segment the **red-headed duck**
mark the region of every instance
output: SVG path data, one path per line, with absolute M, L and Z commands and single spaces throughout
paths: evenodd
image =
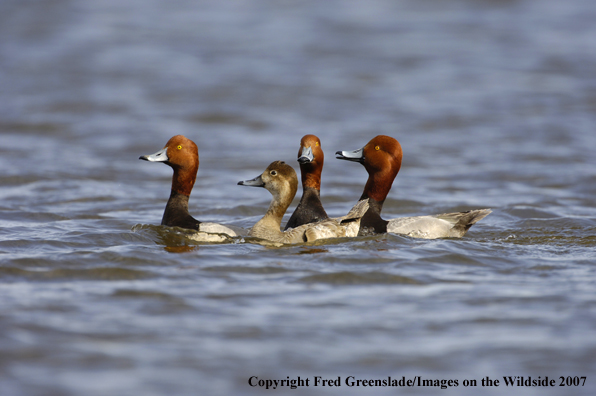
M 287 223 L 285 229 L 295 228 L 304 224 L 315 223 L 329 218 L 320 200 L 320 195 L 321 175 L 324 163 L 324 154 L 321 145 L 320 139 L 314 135 L 309 134 L 302 137 L 298 154 L 298 161 L 300 165 L 302 186 L 303 190 L 301 200 Z
M 298 181 L 296 173 L 291 166 L 282 161 L 273 161 L 263 173 L 254 179 L 238 182 L 239 185 L 259 187 L 265 187 L 272 195 L 272 200 L 264 217 L 255 224 L 249 232 L 249 235 L 255 237 L 274 242 L 288 244 L 310 242 L 319 239 L 342 237 L 346 237 L 346 229 L 353 219 L 358 219 L 367 211 L 368 205 L 365 201 L 361 206 L 356 206 L 344 218 L 323 220 L 312 224 L 305 224 L 282 232 L 280 228 L 283 216 L 291 203 L 297 191 Z
M 380 215 L 383 204 L 401 167 L 402 155 L 401 146 L 397 140 L 389 136 L 379 135 L 367 143 L 363 148 L 352 151 L 336 151 L 336 158 L 361 163 L 367 171 L 369 176 L 360 200 L 367 200 L 369 204 L 369 209 L 361 219 L 359 235 L 390 232 L 420 238 L 432 239 L 444 237 L 462 237 L 471 226 L 491 213 L 491 209 L 471 210 L 472 211 L 423 216 L 398 218 L 387 221 L 382 219 Z
M 247 234 L 239 227 L 230 227 L 215 223 L 210 223 L 198 221 L 189 214 L 188 207 L 189 197 L 193 188 L 199 166 L 198 146 L 191 140 L 181 135 L 177 135 L 169 139 L 164 148 L 153 154 L 140 156 L 139 159 L 154 162 L 161 162 L 170 166 L 173 170 L 171 193 L 162 218 L 161 225 L 195 230 L 204 233 L 210 233 L 225 234 L 229 236 L 237 236 Z

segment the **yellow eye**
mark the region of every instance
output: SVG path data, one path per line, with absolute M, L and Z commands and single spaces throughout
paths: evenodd
M 179 150 L 183 149 L 182 148 L 182 145 L 178 145 L 177 148 Z
M 377 151 L 381 149 L 380 148 L 377 144 L 377 146 L 375 146 L 375 150 Z
M 319 146 L 319 142 L 317 142 L 316 141 L 315 146 Z

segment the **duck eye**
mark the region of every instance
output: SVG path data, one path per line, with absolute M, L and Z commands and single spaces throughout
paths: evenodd
M 316 142 L 315 145 L 316 146 L 318 147 L 319 146 L 319 142 Z
M 272 176 L 276 176 L 277 175 L 277 171 L 273 170 L 271 170 L 270 173 Z
M 182 145 L 178 145 L 177 148 L 179 150 L 183 149 L 182 148 Z
M 375 145 L 375 149 L 376 151 L 380 150 L 380 146 L 377 145 L 376 147 Z

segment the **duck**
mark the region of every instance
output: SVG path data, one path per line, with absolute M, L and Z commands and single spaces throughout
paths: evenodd
M 195 231 L 201 235 L 192 239 L 211 241 L 218 241 L 224 239 L 216 237 L 210 237 L 204 234 L 221 234 L 223 238 L 242 236 L 248 234 L 243 228 L 222 225 L 217 223 L 201 222 L 190 215 L 188 208 L 189 198 L 196 180 L 199 164 L 198 146 L 193 141 L 182 135 L 177 135 L 170 138 L 162 149 L 153 154 L 140 156 L 139 159 L 151 162 L 160 162 L 170 166 L 173 170 L 171 192 L 160 225 L 171 227 L 178 227 Z
M 304 224 L 296 227 L 281 231 L 281 223 L 284 215 L 296 194 L 298 186 L 298 179 L 295 170 L 289 165 L 283 161 L 273 161 L 262 174 L 252 179 L 238 182 L 238 185 L 266 188 L 272 194 L 272 199 L 266 214 L 249 230 L 249 236 L 276 243 L 289 244 L 311 242 L 321 239 L 346 237 L 346 231 L 351 223 L 356 219 L 360 219 L 368 209 L 368 202 L 364 202 L 360 205 L 356 205 L 346 216 L 336 219 L 327 219 L 312 223 Z
M 301 172 L 302 190 L 303 190 L 301 200 L 288 221 L 284 229 L 295 228 L 304 224 L 315 223 L 329 218 L 321 202 L 320 197 L 321 176 L 324 163 L 324 152 L 323 152 L 320 139 L 316 136 L 311 134 L 307 134 L 301 139 L 297 157 Z
M 487 209 L 470 210 L 463 212 L 448 213 L 433 215 L 397 218 L 385 221 L 381 216 L 383 204 L 401 167 L 403 153 L 400 143 L 395 139 L 389 136 L 379 135 L 370 140 L 364 147 L 351 151 L 339 151 L 335 153 L 337 159 L 358 162 L 364 166 L 369 176 L 359 201 L 368 201 L 369 208 L 360 221 L 359 235 L 369 235 L 389 232 L 417 238 L 432 239 L 449 237 L 460 238 L 468 231 L 470 227 L 490 214 L 493 210 Z

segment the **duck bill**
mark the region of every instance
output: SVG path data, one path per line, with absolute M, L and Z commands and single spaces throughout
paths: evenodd
M 314 159 L 314 155 L 313 155 L 311 147 L 307 147 L 303 147 L 301 153 L 301 154 L 298 158 L 298 162 L 301 164 L 311 163 Z
M 239 181 L 238 184 L 238 185 L 249 186 L 260 187 L 264 187 L 265 185 L 261 177 L 261 175 L 259 175 L 259 176 L 253 179 L 243 181 Z
M 169 159 L 167 155 L 167 147 L 153 154 L 140 156 L 139 159 L 152 162 L 167 162 Z
M 364 159 L 364 155 L 363 148 L 360 149 L 352 151 L 338 151 L 334 154 L 336 154 L 336 159 L 338 159 L 356 162 L 363 163 Z

